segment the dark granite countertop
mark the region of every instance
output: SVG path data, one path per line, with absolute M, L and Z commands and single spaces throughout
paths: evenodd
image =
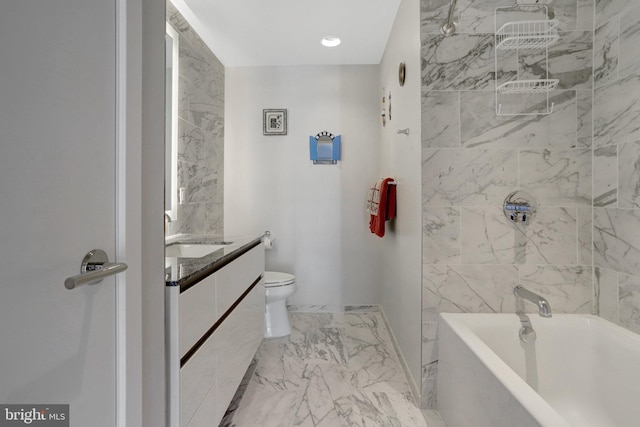
M 201 258 L 191 258 L 169 257 L 165 258 L 165 286 L 178 286 L 183 290 L 204 279 L 262 242 L 263 235 L 253 236 L 212 236 L 178 235 L 167 240 L 166 247 L 176 243 L 193 244 L 214 244 L 220 242 L 229 242 L 229 244 Z

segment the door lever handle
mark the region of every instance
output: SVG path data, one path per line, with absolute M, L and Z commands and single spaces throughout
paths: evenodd
M 86 284 L 96 284 L 106 277 L 125 271 L 129 266 L 125 263 L 110 263 L 107 254 L 103 251 L 99 249 L 95 249 L 87 253 L 82 262 L 81 269 L 81 274 L 67 278 L 65 281 L 65 287 L 68 289 L 73 289 Z

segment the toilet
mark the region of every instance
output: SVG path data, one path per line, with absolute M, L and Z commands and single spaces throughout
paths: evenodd
M 291 334 L 291 329 L 286 304 L 286 299 L 295 292 L 296 288 L 295 281 L 295 276 L 290 274 L 279 272 L 266 271 L 264 276 L 266 300 L 265 323 L 265 338 L 272 338 L 281 337 Z

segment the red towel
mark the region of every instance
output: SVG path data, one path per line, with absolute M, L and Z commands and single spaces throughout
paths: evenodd
M 380 185 L 380 198 L 377 215 L 370 215 L 370 231 L 380 237 L 383 237 L 385 233 L 385 221 L 392 219 L 396 217 L 396 186 L 388 183 L 394 181 L 392 178 L 385 178 Z

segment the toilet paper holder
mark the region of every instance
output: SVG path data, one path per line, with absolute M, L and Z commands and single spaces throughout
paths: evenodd
M 271 237 L 271 232 L 269 231 L 265 231 L 262 238 L 263 245 L 264 245 L 266 249 L 271 249 L 275 240 L 276 239 Z

